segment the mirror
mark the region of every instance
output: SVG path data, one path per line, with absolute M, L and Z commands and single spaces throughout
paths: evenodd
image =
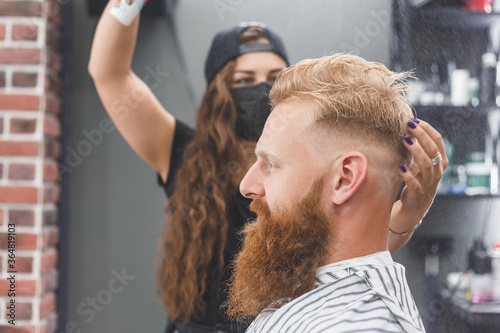
M 68 229 L 69 261 L 65 264 L 68 274 L 67 306 L 65 323 L 72 322 L 84 332 L 113 331 L 122 332 L 161 331 L 167 318 L 155 290 L 158 239 L 165 225 L 164 209 L 166 197 L 157 185 L 155 172 L 131 150 L 115 128 L 107 122 L 108 117 L 101 104 L 87 70 L 91 45 L 98 18 L 87 14 L 88 2 L 81 0 L 73 2 L 73 94 L 70 132 L 72 144 L 62 147 L 70 181 Z M 351 52 L 399 70 L 415 69 L 415 75 L 424 83 L 431 82 L 440 71 L 433 66 L 448 50 L 458 68 L 468 68 L 471 77 L 479 77 L 481 56 L 486 50 L 485 38 L 475 27 L 468 30 L 453 27 L 443 32 L 436 27 L 431 34 L 421 25 L 426 17 L 416 19 L 410 12 L 409 22 L 401 22 L 397 29 L 407 37 L 395 46 L 393 23 L 393 0 L 362 1 L 316 0 L 307 1 L 179 0 L 168 4 L 172 17 L 142 17 L 132 68 L 137 76 L 146 82 L 162 105 L 177 118 L 189 124 L 194 124 L 194 114 L 206 86 L 203 67 L 212 37 L 220 30 L 244 21 L 262 21 L 283 38 L 292 64 L 302 59 L 342 52 Z M 487 195 L 471 196 L 439 195 L 412 242 L 393 255 L 396 260 L 406 266 L 408 280 L 424 321 L 433 323 L 439 318 L 448 318 L 445 303 L 435 302 L 429 305 L 424 287 L 429 281 L 425 273 L 425 257 L 420 246 L 431 238 L 451 238 L 450 249 L 439 255 L 439 273 L 436 283 L 439 287 L 445 285 L 447 273 L 463 271 L 466 267 L 467 253 L 476 237 L 484 236 L 489 246 L 500 239 L 499 214 L 500 206 L 498 197 Z M 466 165 L 469 147 L 474 151 L 486 151 L 487 134 L 493 127 L 486 111 L 481 117 L 464 107 L 445 107 L 437 114 L 429 104 L 417 108 L 417 115 L 429 117 L 454 143 L 457 165 Z M 131 278 L 122 292 L 114 294 L 110 303 L 93 305 L 92 299 L 98 299 L 100 291 L 108 289 L 109 281 L 122 272 Z M 434 8 L 432 1 L 396 1 L 408 5 L 405 10 Z M 470 13 L 481 25 L 483 19 L 500 20 L 500 16 L 494 13 L 489 16 Z M 452 0 L 437 2 L 436 6 L 457 5 Z M 160 1 L 150 0 L 146 7 L 158 5 Z M 443 14 L 433 20 L 440 22 L 448 18 Z M 85 145 L 91 148 L 89 154 L 83 153 Z M 460 9 L 458 15 L 469 15 Z

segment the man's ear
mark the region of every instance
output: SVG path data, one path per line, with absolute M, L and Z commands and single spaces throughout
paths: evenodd
M 368 170 L 368 162 L 366 158 L 362 153 L 355 151 L 349 152 L 343 155 L 334 163 L 333 182 L 331 191 L 332 195 L 332 202 L 337 205 L 341 205 L 342 204 L 354 195 L 366 178 Z

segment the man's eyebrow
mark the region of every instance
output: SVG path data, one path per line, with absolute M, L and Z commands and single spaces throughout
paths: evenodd
M 257 146 L 255 149 L 255 154 L 257 157 L 260 156 L 265 159 L 268 160 L 269 160 L 269 156 L 270 157 L 276 160 L 280 161 L 282 160 L 279 156 L 275 154 L 265 150 L 266 149 L 261 149 Z

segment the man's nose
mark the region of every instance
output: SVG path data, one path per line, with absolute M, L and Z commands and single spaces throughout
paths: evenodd
M 240 192 L 244 197 L 252 199 L 258 199 L 264 197 L 265 193 L 264 188 L 259 180 L 259 175 L 258 166 L 257 162 L 252 165 L 243 179 L 240 184 Z

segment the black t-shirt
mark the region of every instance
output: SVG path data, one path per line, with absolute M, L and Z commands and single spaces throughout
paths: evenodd
M 218 323 L 228 323 L 227 319 L 223 316 L 220 308 L 227 298 L 227 289 L 224 283 L 228 281 L 232 272 L 229 263 L 240 249 L 240 240 L 237 235 L 238 232 L 249 218 L 254 218 L 255 214 L 248 209 L 252 199 L 244 198 L 237 190 L 228 206 L 227 217 L 229 222 L 227 240 L 224 251 L 224 272 L 221 281 L 207 281 L 207 290 L 214 290 L 210 287 L 216 282 L 219 293 L 216 297 L 209 292 L 205 293 L 204 298 L 206 305 L 206 312 L 205 316 L 191 319 L 192 322 L 208 326 L 213 326 Z M 189 127 L 177 119 L 171 155 L 170 168 L 166 183 L 158 176 L 159 185 L 162 186 L 167 196 L 170 197 L 174 192 L 176 188 L 176 181 L 178 172 L 183 163 L 183 154 L 187 145 L 193 137 L 194 130 Z

